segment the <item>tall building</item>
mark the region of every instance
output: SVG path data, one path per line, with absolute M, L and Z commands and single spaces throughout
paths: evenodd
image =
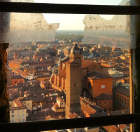
M 80 113 L 80 111 L 79 106 L 80 108 L 79 99 L 80 95 L 84 96 L 83 95 L 85 90 L 86 92 L 85 97 L 94 102 L 99 106 L 106 111 L 111 111 L 113 102 L 112 101 L 112 86 L 113 80 L 109 74 L 107 68 L 103 68 L 100 63 L 94 62 L 87 60 L 82 59 L 82 53 L 80 49 L 76 44 L 72 49 L 70 55 L 60 61 L 58 69 L 58 71 L 54 72 L 51 77 L 50 81 L 52 85 L 52 88 L 59 90 L 61 92 L 63 91 L 66 95 L 66 117 L 71 113 Z
M 80 98 L 80 94 L 82 87 L 82 68 L 81 64 L 82 56 L 82 52 L 80 48 L 79 48 L 77 44 L 74 44 L 76 45 L 72 48 L 70 56 L 70 59 L 68 63 L 66 63 L 66 80 L 67 78 L 66 83 L 67 90 L 66 93 L 66 113 L 65 111 L 66 117 L 68 117 L 70 113 L 75 113 L 80 114 L 81 112 Z
M 10 108 L 10 121 L 11 123 L 22 122 L 26 122 L 27 116 L 28 116 L 27 112 L 27 108 L 26 107 L 22 102 L 17 99 L 15 99 L 14 101 L 13 99 L 12 106 Z

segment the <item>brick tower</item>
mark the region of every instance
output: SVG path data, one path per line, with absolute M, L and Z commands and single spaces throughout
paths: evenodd
M 81 49 L 79 48 L 77 44 L 75 44 L 71 51 L 70 55 L 70 59 L 68 63 L 66 63 L 66 111 L 65 113 L 67 118 L 70 114 L 71 113 L 77 113 L 79 116 L 81 112 L 80 97 L 80 92 L 82 88 L 82 69 L 81 65 L 82 53 Z

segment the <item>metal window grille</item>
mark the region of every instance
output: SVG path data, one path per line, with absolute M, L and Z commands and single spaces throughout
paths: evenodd
M 7 2 L 0 2 L 0 12 L 14 12 L 33 13 L 61 13 L 80 14 L 109 14 L 128 15 L 140 15 L 140 6 L 116 6 L 98 5 L 88 5 L 60 4 L 52 4 L 32 3 L 25 3 L 11 2 L 13 3 Z M 129 114 L 125 115 L 119 115 L 109 116 L 84 118 L 68 119 L 58 120 L 33 122 L 15 123 L 6 123 L 0 124 L 0 130 L 11 131 L 36 131 L 51 130 L 55 130 L 71 128 L 81 128 L 86 127 L 103 126 L 108 125 L 119 124 L 138 123 L 140 118 L 140 114 Z

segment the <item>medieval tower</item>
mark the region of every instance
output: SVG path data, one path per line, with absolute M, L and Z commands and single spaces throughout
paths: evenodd
M 70 59 L 68 63 L 66 63 L 66 111 L 65 113 L 67 118 L 70 114 L 71 113 L 77 113 L 79 116 L 81 112 L 80 97 L 80 92 L 82 88 L 82 68 L 81 64 L 82 58 L 82 52 L 80 48 L 79 48 L 77 44 L 75 44 L 71 51 L 70 55 Z

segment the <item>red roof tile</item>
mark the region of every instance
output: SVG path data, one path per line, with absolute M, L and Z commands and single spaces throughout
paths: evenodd
M 16 105 L 16 107 L 24 107 L 25 106 L 22 102 L 17 99 L 15 99 L 14 102 Z
M 96 112 L 96 110 L 91 107 L 90 106 L 83 103 L 81 105 L 81 110 L 89 114 L 95 114 Z

